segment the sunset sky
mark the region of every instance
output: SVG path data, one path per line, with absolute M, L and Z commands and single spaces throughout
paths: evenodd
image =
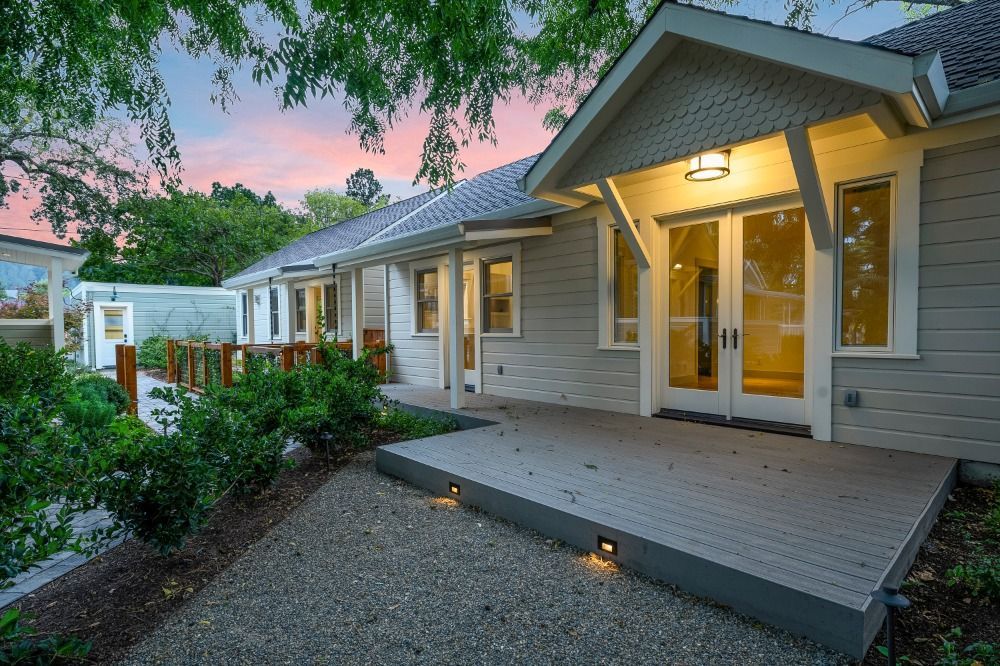
M 170 113 L 184 164 L 183 185 L 207 191 L 214 180 L 227 184 L 239 182 L 261 193 L 270 190 L 286 205 L 295 206 L 307 189 L 331 187 L 343 190 L 346 177 L 358 167 L 370 167 L 392 197 L 406 197 L 424 188 L 411 182 L 417 170 L 427 119 L 413 114 L 386 137 L 386 154 L 376 156 L 362 151 L 355 137 L 346 133 L 350 118 L 338 100 L 313 101 L 309 107 L 282 113 L 271 90 L 254 85 L 246 73 L 237 79 L 241 100 L 227 114 L 210 102 L 212 63 L 194 61 L 171 52 L 163 55 L 162 66 L 172 101 Z M 474 145 L 462 154 L 466 177 L 544 149 L 551 137 L 540 125 L 545 108 L 533 108 L 520 97 L 494 110 L 499 146 Z M 816 24 L 817 31 L 848 39 L 860 39 L 904 22 L 897 2 L 886 2 L 873 9 L 859 12 L 831 26 L 845 12 L 846 1 L 822 11 Z M 12 196 L 10 210 L 0 210 L 0 233 L 49 240 L 54 238 L 45 225 L 35 226 L 29 218 L 31 203 Z M 779 22 L 784 14 L 782 0 L 741 1 L 731 12 Z

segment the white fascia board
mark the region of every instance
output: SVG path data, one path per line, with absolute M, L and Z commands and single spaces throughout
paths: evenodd
M 426 248 L 435 247 L 462 239 L 462 235 L 458 224 L 454 224 L 395 238 L 372 244 L 358 247 L 321 256 L 312 261 L 317 268 L 322 268 L 332 264 L 345 265 L 367 263 Z
M 88 291 L 88 292 L 117 290 L 119 295 L 131 293 L 156 294 L 156 293 L 190 295 L 215 296 L 231 296 L 235 293 L 230 289 L 223 287 L 207 287 L 172 285 L 153 285 L 110 282 L 94 282 L 82 281 L 71 291 L 74 295 L 79 291 Z
M 555 183 L 567 167 L 576 160 L 681 40 L 690 40 L 883 92 L 896 100 L 908 122 L 925 127 L 929 125 L 929 114 L 914 83 L 914 59 L 885 49 L 828 38 L 744 18 L 667 2 L 661 7 L 574 114 L 522 180 L 522 188 L 528 195 L 555 200 L 568 205 L 577 205 L 574 197 L 555 191 Z
M 914 81 L 932 117 L 936 118 L 942 114 L 950 95 L 949 86 L 939 51 L 930 51 L 914 58 Z
M 242 276 L 235 277 L 223 280 L 223 287 L 230 289 L 236 289 L 245 286 L 261 282 L 265 282 L 270 278 L 280 277 L 283 273 L 279 267 L 256 272 Z

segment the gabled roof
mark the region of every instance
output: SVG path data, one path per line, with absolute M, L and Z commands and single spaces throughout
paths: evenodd
M 334 251 L 352 248 L 383 230 L 441 194 L 441 190 L 431 190 L 306 235 L 294 241 L 277 251 L 263 258 L 227 280 L 238 280 L 254 274 L 310 262 L 315 257 Z
M 923 19 L 905 24 L 865 39 L 862 43 L 887 48 L 910 55 L 917 55 L 935 50 L 939 50 L 950 90 L 955 91 L 990 82 L 1000 80 L 1000 3 L 996 0 L 975 0 L 931 15 Z
M 517 183 L 539 156 L 533 155 L 482 173 L 444 193 L 429 205 L 391 227 L 365 241 L 361 246 L 366 246 L 413 234 L 459 223 L 499 210 L 537 201 L 521 191 Z
M 86 260 L 90 253 L 83 248 L 8 235 L 0 234 L 0 261 L 7 261 L 38 266 L 48 266 L 50 259 L 56 258 L 61 259 L 65 270 L 74 271 Z

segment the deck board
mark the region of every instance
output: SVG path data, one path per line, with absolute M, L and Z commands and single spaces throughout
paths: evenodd
M 449 480 L 462 483 L 462 500 L 589 550 L 595 550 L 597 533 L 619 539 L 620 562 L 859 657 L 872 639 L 881 611 L 869 602 L 871 590 L 904 574 L 954 480 L 956 460 L 741 430 L 480 395 L 467 395 L 468 405 L 460 414 L 495 422 L 484 427 L 382 447 L 376 457 L 381 470 L 445 495 Z M 392 384 L 386 390 L 403 403 L 449 412 L 447 391 Z

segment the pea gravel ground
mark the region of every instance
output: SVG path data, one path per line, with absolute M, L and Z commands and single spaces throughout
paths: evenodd
M 348 465 L 215 582 L 193 598 L 178 614 L 156 631 L 125 660 L 132 664 L 169 663 L 258 664 L 262 663 L 493 664 L 507 663 L 848 664 L 846 657 L 627 570 L 620 569 L 526 529 L 434 496 L 375 471 L 373 454 L 367 452 Z

